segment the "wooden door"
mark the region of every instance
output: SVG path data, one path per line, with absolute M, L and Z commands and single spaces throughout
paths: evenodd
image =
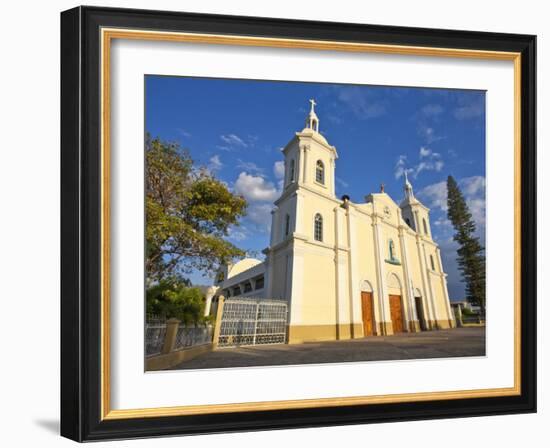
M 362 309 L 362 315 L 364 332 L 364 336 L 370 336 L 374 335 L 374 316 L 373 301 L 373 297 L 371 292 L 367 292 L 361 291 Z
M 390 307 L 390 312 L 393 328 L 394 333 L 398 333 L 403 332 L 403 322 L 402 303 L 400 295 L 389 295 Z

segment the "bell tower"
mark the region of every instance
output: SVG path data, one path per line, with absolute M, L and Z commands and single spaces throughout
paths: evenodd
M 276 200 L 272 218 L 271 241 L 272 246 L 292 237 L 294 233 L 302 234 L 308 230 L 302 224 L 305 220 L 303 203 L 309 195 L 319 193 L 323 196 L 335 199 L 335 161 L 338 157 L 335 147 L 330 145 L 325 138 L 319 131 L 320 121 L 315 111 L 316 101 L 310 98 L 310 110 L 305 120 L 305 127 L 292 138 L 283 149 L 285 172 L 281 197 Z
M 420 202 L 414 195 L 413 187 L 408 178 L 407 169 L 404 173 L 405 182 L 403 187 L 405 196 L 400 205 L 402 212 L 402 216 L 406 223 L 410 227 L 425 238 L 431 239 L 431 231 L 429 219 L 429 209 Z
M 335 197 L 335 162 L 338 157 L 336 148 L 328 143 L 325 137 L 319 132 L 320 126 L 320 121 L 315 111 L 316 101 L 310 98 L 310 110 L 305 121 L 305 126 L 300 132 L 296 132 L 294 137 L 283 150 L 285 161 L 285 179 L 283 193 L 289 188 L 298 188 L 303 186 L 329 196 Z

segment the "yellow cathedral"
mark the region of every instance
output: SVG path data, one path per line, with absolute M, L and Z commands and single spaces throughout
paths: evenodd
M 428 209 L 415 197 L 412 186 L 405 173 L 404 197 L 399 205 L 383 190 L 366 196 L 364 203 L 354 203 L 346 195 L 338 199 L 335 194 L 335 164 L 339 153 L 319 131 L 319 119 L 315 112 L 315 102 L 310 99 L 311 107 L 304 129 L 296 133 L 284 148 L 285 177 L 281 196 L 273 204 L 270 246 L 264 250 L 265 261 L 248 258 L 224 267 L 216 284 L 207 294 L 207 313 L 215 295 L 286 299 L 289 305 L 288 343 L 357 338 L 368 336 L 451 328 L 456 326 L 448 295 L 446 276 L 437 243 L 432 239 Z

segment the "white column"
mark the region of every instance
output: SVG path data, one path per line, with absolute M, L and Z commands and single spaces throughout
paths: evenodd
M 417 319 L 414 312 L 415 308 L 414 299 L 414 294 L 412 290 L 412 284 L 409 269 L 408 251 L 407 249 L 403 227 L 401 225 L 398 230 L 402 256 L 402 263 L 404 275 L 404 281 L 405 285 L 404 288 L 405 292 L 408 311 L 408 316 L 407 321 L 411 322 Z M 411 331 L 411 329 L 407 327 L 406 331 Z
M 352 337 L 358 337 L 354 333 L 355 329 L 354 324 L 362 324 L 360 290 L 357 257 L 357 251 L 360 250 L 357 246 L 357 231 L 356 227 L 357 219 L 354 209 L 350 206 L 347 212 L 348 253 L 348 278 L 349 290 L 350 312 L 351 333 Z
M 290 314 L 290 325 L 302 325 L 302 319 L 303 295 L 304 258 L 302 252 L 299 248 L 294 247 L 292 253 L 288 256 L 287 263 L 287 275 L 289 279 L 287 282 L 287 296 L 290 300 L 289 308 Z
M 294 221 L 295 225 L 294 232 L 300 235 L 304 234 L 303 218 L 303 214 L 302 212 L 304 209 L 303 205 L 304 201 L 304 196 L 302 191 L 298 190 L 295 194 Z
M 296 181 L 298 184 L 302 184 L 305 182 L 304 175 L 304 170 L 303 168 L 305 163 L 306 149 L 303 145 L 298 147 L 298 152 L 300 155 L 297 162 L 296 163 Z
M 452 311 L 450 303 L 450 299 L 448 294 L 447 281 L 446 279 L 447 275 L 443 270 L 441 255 L 439 246 L 436 249 L 437 258 L 441 277 L 442 290 L 443 290 L 447 313 L 450 321 L 456 325 L 454 314 Z
M 211 311 L 211 309 L 212 299 L 219 288 L 213 286 L 207 289 L 205 300 L 206 299 L 204 314 L 204 316 L 209 316 Z
M 335 288 L 336 300 L 335 304 L 337 331 L 337 338 L 342 340 L 344 333 L 344 328 L 349 325 L 350 321 L 349 296 L 348 284 L 349 282 L 347 265 L 347 255 L 344 251 L 346 248 L 345 234 L 344 233 L 346 225 L 345 214 L 345 210 L 338 206 L 334 208 L 335 232 L 334 259 L 335 265 Z
M 377 303 L 377 307 L 379 311 L 379 321 L 376 323 L 386 323 L 391 321 L 389 306 L 389 298 L 387 290 L 385 270 L 385 260 L 381 243 L 381 238 L 377 215 L 372 215 L 373 225 L 373 232 L 375 252 L 375 260 L 377 275 L 377 294 L 378 298 Z M 377 327 L 377 334 L 380 331 Z
M 431 277 L 432 275 L 428 269 L 426 269 L 428 284 L 429 299 L 432 309 L 432 313 L 434 317 L 434 324 L 438 327 L 437 320 L 437 310 L 435 304 L 434 294 L 432 285 L 432 281 Z M 426 252 L 424 243 L 422 246 L 422 250 L 424 261 L 424 266 L 429 266 Z
M 277 237 L 277 218 L 278 210 L 279 209 L 275 208 L 271 211 L 271 226 L 270 241 L 270 245 L 271 247 L 275 245 L 278 242 Z
M 430 321 L 433 321 L 434 319 L 430 305 L 430 302 L 428 297 L 430 293 L 429 290 L 427 274 L 428 275 L 426 268 L 425 259 L 422 254 L 421 240 L 419 234 L 416 235 L 417 253 L 418 259 L 420 266 L 423 289 L 422 299 L 426 322 L 427 326 L 431 329 Z
M 332 196 L 335 196 L 335 160 L 331 157 L 329 162 L 330 166 L 329 182 L 330 182 L 329 189 L 330 192 Z
M 415 227 L 416 232 L 420 235 L 423 231 L 419 218 L 419 215 L 417 210 L 414 210 L 413 212 L 413 216 Z
M 303 182 L 306 183 L 308 179 L 308 158 L 309 149 L 310 149 L 309 145 L 304 145 L 303 148 L 304 154 L 303 173 Z
M 273 297 L 273 287 L 274 265 L 274 254 L 273 250 L 270 250 L 266 258 L 266 270 L 265 272 L 266 278 L 264 278 L 266 295 L 264 296 L 269 299 Z

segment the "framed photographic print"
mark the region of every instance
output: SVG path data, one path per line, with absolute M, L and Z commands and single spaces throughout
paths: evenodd
M 61 433 L 76 441 L 536 412 L 536 285 L 535 36 L 87 7 L 80 7 L 61 13 L 62 322 Z

